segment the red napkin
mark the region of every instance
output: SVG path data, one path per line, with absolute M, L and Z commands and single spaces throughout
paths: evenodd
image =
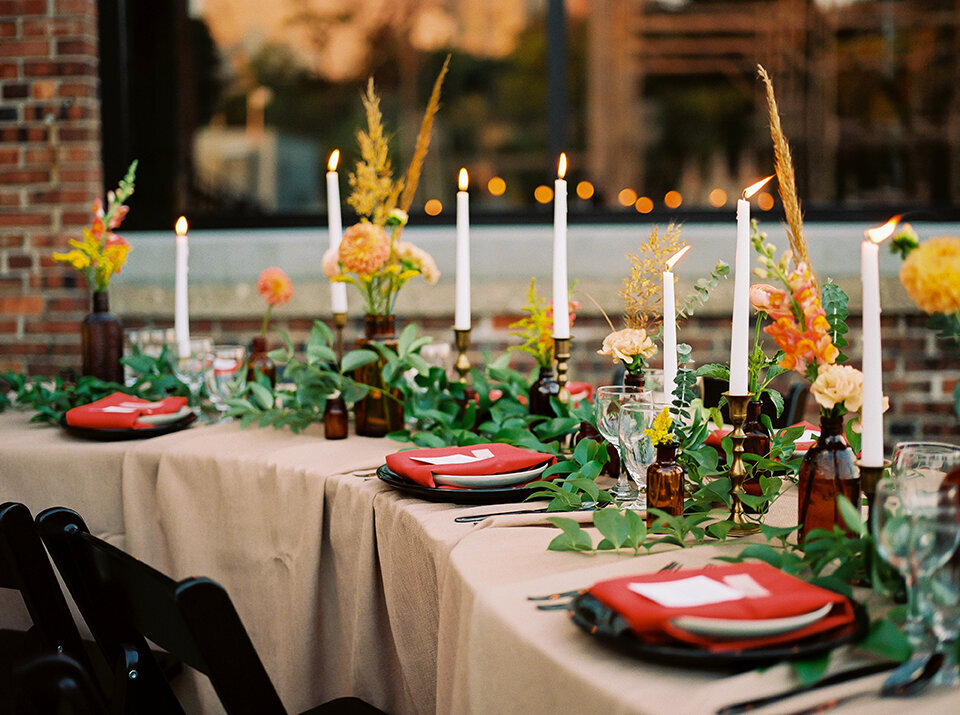
M 553 464 L 556 460 L 552 455 L 519 448 L 510 445 L 497 443 L 482 444 L 456 447 L 436 448 L 424 448 L 394 453 L 386 456 L 386 464 L 392 471 L 421 485 L 429 487 L 436 487 L 433 477 L 435 473 L 454 475 L 482 475 L 507 473 L 531 469 L 546 462 Z M 473 452 L 486 449 L 493 453 L 491 457 L 467 463 L 435 465 L 413 459 L 417 457 L 434 458 L 455 455 L 473 456 Z
M 589 589 L 590 593 L 623 616 L 637 635 L 646 640 L 661 641 L 671 638 L 694 644 L 716 652 L 741 650 L 794 641 L 854 623 L 854 612 L 849 600 L 842 595 L 805 582 L 764 563 L 742 563 L 698 569 L 655 573 L 621 578 L 598 583 Z M 663 606 L 629 589 L 627 584 L 640 582 L 657 583 L 678 580 L 700 575 L 722 582 L 724 576 L 747 574 L 770 594 L 699 606 L 674 608 Z M 791 617 L 814 611 L 828 604 L 836 604 L 827 616 L 803 628 L 772 636 L 716 640 L 676 628 L 670 621 L 678 616 L 694 616 L 731 619 L 761 619 Z
M 66 412 L 66 421 L 70 426 L 98 429 L 137 429 L 155 427 L 156 425 L 138 421 L 141 415 L 149 415 L 175 413 L 187 405 L 187 397 L 169 397 L 156 402 L 151 402 L 119 392 L 117 392 L 94 402 L 73 408 Z
M 816 438 L 820 432 L 820 428 L 807 421 L 803 421 L 790 426 L 794 427 L 800 426 L 814 433 L 814 439 L 807 441 L 799 441 L 794 444 L 797 451 L 802 452 L 807 450 L 815 444 Z M 709 445 L 719 450 L 721 447 L 721 440 L 732 431 L 732 427 L 725 427 L 711 431 L 704 444 Z

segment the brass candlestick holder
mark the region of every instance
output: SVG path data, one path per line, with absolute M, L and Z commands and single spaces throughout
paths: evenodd
M 867 505 L 868 509 L 866 522 L 868 529 L 870 528 L 877 484 L 883 477 L 883 472 L 891 466 L 890 460 L 884 460 L 882 466 L 868 466 L 864 465 L 858 459 L 857 464 L 859 469 L 861 489 L 867 500 Z
M 570 344 L 571 338 L 561 338 L 553 337 L 554 343 L 555 357 L 557 368 L 557 380 L 560 387 L 558 395 L 558 399 L 565 404 L 569 401 L 569 393 L 566 387 L 568 380 L 567 374 L 568 368 L 568 361 L 570 357 Z
M 343 333 L 345 327 L 347 323 L 347 316 L 346 312 L 335 312 L 333 315 L 333 320 L 335 329 L 336 337 L 335 339 L 336 343 L 335 347 L 338 361 L 342 361 L 344 352 Z
M 746 419 L 747 407 L 752 395 L 734 395 L 726 391 L 724 395 L 728 401 L 730 417 L 733 428 L 731 435 L 733 446 L 733 460 L 729 470 L 729 474 L 731 482 L 731 504 L 729 521 L 734 523 L 727 535 L 736 537 L 749 535 L 759 532 L 760 528 L 758 524 L 748 521 L 745 517 L 740 495 L 745 493 L 744 485 L 747 475 L 742 457 L 744 450 L 743 443 L 746 437 L 743 428 Z
M 454 328 L 456 348 L 458 352 L 458 356 L 454 366 L 459 376 L 459 382 L 466 384 L 471 366 L 467 354 L 470 344 L 471 329 L 460 329 Z

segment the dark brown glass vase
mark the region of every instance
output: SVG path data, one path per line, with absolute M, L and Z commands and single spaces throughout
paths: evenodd
M 674 516 L 682 515 L 684 500 L 684 483 L 685 469 L 676 462 L 677 444 L 670 443 L 656 445 L 656 460 L 647 468 L 647 505 L 648 509 L 646 520 L 648 527 L 658 518 L 648 510 L 655 508 Z
M 346 403 L 341 395 L 337 394 L 328 398 L 326 404 L 324 414 L 324 430 L 325 438 L 330 440 L 345 439 L 348 435 L 348 415 Z
M 387 395 L 381 371 L 386 362 L 381 358 L 376 362 L 359 367 L 354 372 L 354 379 L 371 387 L 368 394 L 354 405 L 356 420 L 356 434 L 365 436 L 381 437 L 402 427 L 403 421 L 403 409 L 400 392 L 396 391 Z M 397 341 L 395 335 L 395 320 L 393 315 L 365 315 L 364 337 L 357 339 L 358 348 L 366 347 L 372 342 L 382 343 L 395 350 L 397 349 Z
M 124 380 L 123 369 L 121 362 L 123 347 L 123 328 L 120 319 L 109 312 L 108 292 L 104 291 L 95 291 L 92 296 L 92 312 L 83 319 L 81 326 L 82 354 L 82 374 L 96 377 L 103 380 L 122 384 Z
M 761 410 L 761 401 L 753 400 L 748 403 L 746 417 L 743 429 L 746 436 L 743 444 L 744 452 L 764 457 L 769 455 L 771 447 L 771 435 L 760 420 Z M 762 493 L 759 480 L 761 475 L 769 473 L 763 470 L 754 469 L 744 484 L 745 490 L 748 494 L 758 496 Z
M 641 389 L 645 388 L 645 377 L 643 373 L 633 373 L 625 371 L 623 376 L 622 383 L 625 386 L 632 386 Z
M 538 378 L 531 386 L 528 393 L 529 405 L 529 413 L 532 415 L 553 416 L 553 412 L 549 398 L 559 396 L 560 386 L 552 367 L 540 366 Z
M 800 467 L 798 487 L 798 522 L 801 526 L 799 538 L 802 542 L 810 530 L 817 529 L 833 530 L 834 525 L 844 525 L 837 504 L 837 497 L 842 494 L 855 505 L 860 505 L 861 495 L 859 471 L 856 462 L 856 456 L 843 437 L 843 418 L 821 416 L 820 425 L 821 433 L 816 443 L 807 452 Z
M 247 380 L 251 381 L 255 380 L 255 373 L 259 372 L 265 375 L 269 380 L 271 386 L 275 386 L 276 380 L 276 365 L 268 354 L 268 348 L 266 339 L 262 336 L 255 336 L 251 342 L 250 355 L 248 362 Z

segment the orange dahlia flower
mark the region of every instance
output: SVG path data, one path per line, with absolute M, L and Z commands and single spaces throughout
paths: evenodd
M 339 259 L 345 269 L 360 275 L 369 275 L 380 269 L 386 262 L 390 255 L 390 240 L 382 227 L 368 222 L 361 222 L 350 227 L 344 232 L 339 249 Z
M 280 306 L 288 302 L 293 296 L 293 288 L 292 283 L 284 271 L 277 267 L 266 268 L 260 275 L 257 284 L 257 291 L 271 307 Z

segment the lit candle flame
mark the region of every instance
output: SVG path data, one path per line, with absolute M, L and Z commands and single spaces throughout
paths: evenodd
M 187 234 L 188 228 L 188 223 L 185 217 L 181 216 L 177 221 L 175 226 L 175 230 L 178 236 L 183 236 Z
M 751 185 L 744 190 L 742 195 L 744 199 L 749 199 L 767 184 L 776 175 L 771 175 Z
M 564 179 L 565 177 L 567 166 L 567 159 L 565 153 L 561 153 L 558 164 L 558 179 Z
M 878 244 L 890 237 L 894 232 L 902 216 L 896 215 L 881 226 L 866 230 L 865 234 L 873 243 Z
M 465 168 L 461 168 L 459 173 L 458 182 L 458 186 L 460 191 L 467 191 L 468 187 L 468 173 Z
M 673 269 L 673 267 L 679 259 L 689 251 L 692 246 L 688 244 L 676 253 L 670 258 L 666 262 L 666 269 L 669 271 Z
M 328 171 L 336 171 L 338 165 L 340 154 L 340 149 L 335 149 L 331 154 L 328 161 Z

